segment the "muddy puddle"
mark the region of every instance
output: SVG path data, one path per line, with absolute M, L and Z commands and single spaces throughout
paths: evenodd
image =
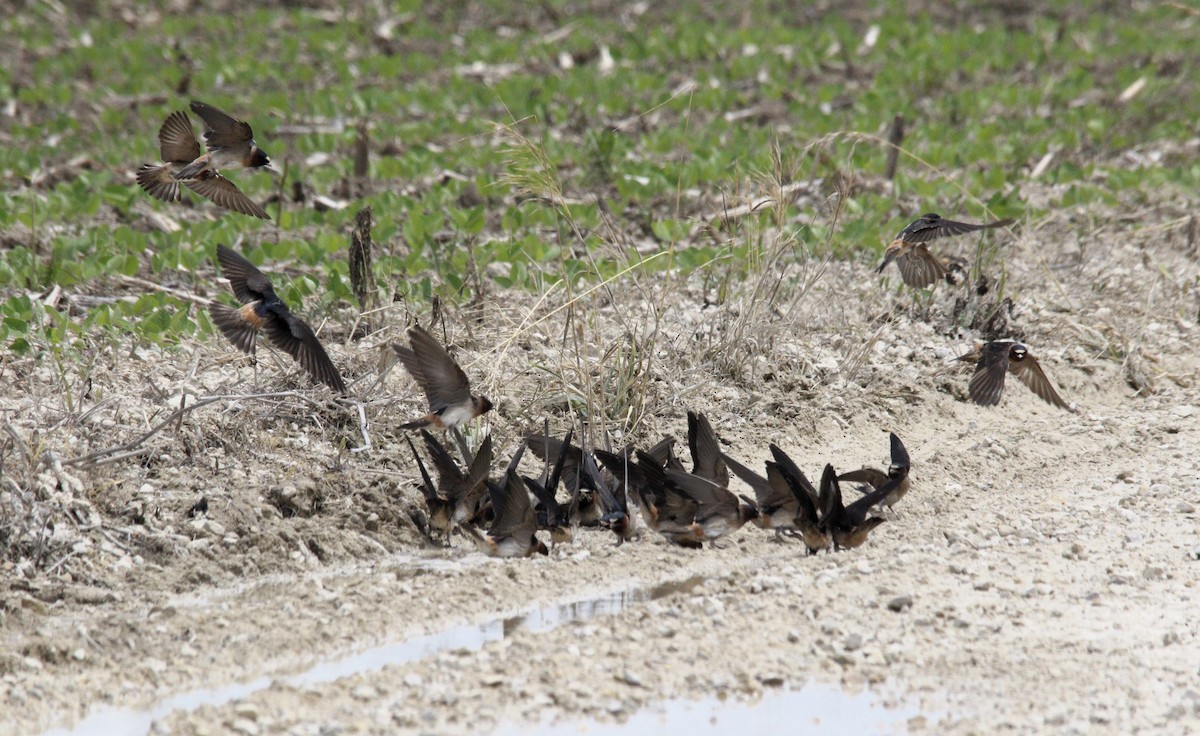
M 44 732 L 42 736 L 83 736 L 100 733 L 126 736 L 140 736 L 149 732 L 153 723 L 178 710 L 191 711 L 204 706 L 220 706 L 267 688 L 276 682 L 296 687 L 311 686 L 358 674 L 373 672 L 390 665 L 400 665 L 425 658 L 444 651 L 480 649 L 488 642 L 505 638 L 520 630 L 547 631 L 563 625 L 617 613 L 632 605 L 692 591 L 704 583 L 706 577 L 696 576 L 680 581 L 674 581 L 652 586 L 626 588 L 587 598 L 558 603 L 479 623 L 453 627 L 431 634 L 376 646 L 355 654 L 325 660 L 298 674 L 272 677 L 265 676 L 246 682 L 215 688 L 200 688 L 169 697 L 143 709 L 104 707 L 97 709 L 72 726 L 55 728 Z

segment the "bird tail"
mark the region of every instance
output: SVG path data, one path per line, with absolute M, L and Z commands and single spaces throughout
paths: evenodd
M 210 302 L 208 310 L 213 322 L 227 339 L 243 352 L 251 355 L 255 353 L 257 329 L 243 318 L 240 310 L 226 306 L 217 302 Z
M 432 417 L 428 415 L 419 419 L 405 423 L 399 426 L 401 430 L 411 430 L 424 428 L 434 424 Z
M 136 181 L 145 191 L 155 198 L 168 202 L 175 202 L 180 200 L 180 190 L 179 185 L 169 171 L 167 165 L 158 165 L 146 164 L 139 169 L 136 175 Z
M 492 556 L 495 552 L 495 546 L 494 541 L 489 538 L 475 527 L 470 525 L 464 525 L 458 528 L 465 530 L 473 540 L 480 552 Z
M 177 180 L 194 179 L 199 177 L 208 164 L 207 157 L 203 157 L 192 162 L 185 166 L 173 176 Z

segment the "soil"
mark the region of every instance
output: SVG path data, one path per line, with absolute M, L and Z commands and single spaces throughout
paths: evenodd
M 772 303 L 752 295 L 778 273 L 753 276 L 718 304 L 711 286 L 696 279 L 639 277 L 584 295 L 491 292 L 481 305 L 446 312 L 436 327 L 497 410 L 468 434 L 493 433 L 501 459 L 546 418 L 561 432 L 587 406 L 614 444 L 686 433 L 686 409 L 707 413 L 731 456 L 758 466 L 778 442 L 815 478 L 827 461 L 846 469 L 887 463 L 887 430 L 901 435 L 912 456 L 914 487 L 860 549 L 808 557 L 801 546 L 748 526 L 710 550 L 675 549 L 650 532 L 618 548 L 607 532 L 584 529 L 546 557 L 500 561 L 483 557 L 464 536 L 448 550 L 427 545 L 410 516 L 421 505 L 411 456 L 397 425 L 420 413 L 420 396 L 401 368 L 376 381 L 381 346 L 401 335 L 403 320 L 355 344 L 333 319 L 323 335 L 359 401 L 339 403 L 263 347 L 257 369 L 227 344 L 212 340 L 169 350 L 123 344 L 99 351 L 65 383 L 49 361 L 10 361 L 1 398 L 5 484 L 0 497 L 8 528 L 26 522 L 0 572 L 0 733 L 35 733 L 76 722 L 99 707 L 147 708 L 177 693 L 274 678 L 275 684 L 223 704 L 156 715 L 153 733 L 485 733 L 501 724 L 581 718 L 620 722 L 646 706 L 671 698 L 755 700 L 816 681 L 916 710 L 900 727 L 926 733 L 1179 733 L 1200 731 L 1199 602 L 1200 407 L 1195 249 L 1186 241 L 1186 199 L 1164 195 L 1140 220 L 1101 211 L 1022 224 L 997 238 L 1012 310 L 987 323 L 996 288 L 955 308 L 975 287 L 939 285 L 930 300 L 911 296 L 891 268 L 881 281 L 867 262 L 779 262 L 785 276 L 818 275 L 810 289 L 785 288 Z M 521 627 L 477 649 L 461 647 L 320 684 L 287 682 L 286 676 L 367 648 L 569 601 L 700 577 L 693 587 L 545 631 Z M 953 361 L 988 329 L 1027 342 L 1074 412 L 1055 409 L 1012 380 L 999 407 L 983 408 L 964 400 L 971 369 Z M 138 445 L 79 464 L 71 460 L 133 441 L 198 396 L 235 395 L 186 413 Z M 974 240 L 944 246 L 969 255 Z

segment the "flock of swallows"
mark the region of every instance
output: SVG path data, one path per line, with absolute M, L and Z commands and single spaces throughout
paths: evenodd
M 439 481 L 435 484 L 412 442 L 429 516 L 419 518 L 430 538 L 439 533 L 448 545 L 452 530 L 466 530 L 489 555 L 512 557 L 547 551 L 535 531 L 549 529 L 553 543 L 568 539 L 577 526 L 602 526 L 616 533 L 619 545 L 634 534 L 629 504 L 632 499 L 647 527 L 684 548 L 715 541 L 749 522 L 778 533 L 799 536 L 810 551 L 858 547 L 884 518 L 867 514 L 876 504 L 890 507 L 909 490 L 910 458 L 898 436 L 891 434 L 891 464 L 887 470 L 865 469 L 839 475 L 827 464 L 818 491 L 786 453 L 773 444 L 764 477 L 722 453 L 712 426 L 704 416 L 689 412 L 688 442 L 693 464 L 689 473 L 674 454 L 674 438 L 668 437 L 646 451 L 629 446 L 617 453 L 572 445 L 570 431 L 562 441 L 545 434 L 527 436 L 498 483 L 488 479 L 493 454 L 490 434 L 472 454 L 457 427 L 493 408 L 487 397 L 472 394 L 466 374 L 434 337 L 416 324 L 408 330 L 409 345 L 393 344 L 393 351 L 427 396 L 429 413 L 400 427 L 419 430 Z M 162 164 L 143 166 L 137 173 L 138 184 L 154 197 L 170 202 L 180 200 L 180 184 L 222 207 L 268 220 L 266 212 L 219 172 L 223 169 L 265 167 L 270 159 L 256 144 L 250 125 L 204 103 L 194 100 L 189 107 L 202 119 L 207 152 L 203 154 L 190 119 L 182 110 L 171 113 L 158 131 Z M 211 302 L 208 309 L 216 327 L 241 351 L 254 355 L 259 331 L 296 360 L 306 372 L 341 395 L 348 393 L 343 378 L 309 325 L 291 313 L 266 276 L 245 258 L 224 245 L 217 245 L 217 259 L 241 308 Z M 963 258 L 936 256 L 927 246 L 934 239 L 1009 225 L 1011 220 L 972 225 L 926 214 L 903 229 L 888 246 L 879 272 L 894 260 L 906 285 L 921 289 L 965 271 Z M 1012 373 L 1042 399 L 1059 408 L 1069 409 L 1025 344 L 993 340 L 957 359 L 976 364 L 968 391 L 974 403 L 992 407 L 1000 402 L 1007 373 Z M 527 446 L 546 464 L 540 480 L 520 475 L 517 467 Z M 467 464 L 465 472 L 428 428 L 453 431 Z M 857 482 L 863 497 L 844 505 L 839 481 Z M 730 471 L 753 490 L 756 498 L 736 495 L 729 489 Z M 556 499 L 560 482 L 570 495 L 566 505 Z M 489 522 L 485 536 L 478 525 Z

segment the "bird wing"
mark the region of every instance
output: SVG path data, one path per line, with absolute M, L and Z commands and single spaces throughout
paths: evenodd
M 750 487 L 754 493 L 760 507 L 777 506 L 791 497 L 791 493 L 785 488 L 782 494 L 765 478 L 722 452 L 723 461 L 731 472 Z
M 724 487 L 728 487 L 729 473 L 722 458 L 716 436 L 711 424 L 704 415 L 688 411 L 688 441 L 693 463 L 693 473 Z
M 995 406 L 1000 402 L 1009 365 L 1009 343 L 989 343 L 980 350 L 975 372 L 968 387 L 970 398 L 977 404 L 984 406 Z
M 431 461 L 439 477 L 438 486 L 445 497 L 452 498 L 459 489 L 465 490 L 465 475 L 448 451 L 431 433 L 422 429 L 421 434 Z
M 911 467 L 911 461 L 908 453 L 904 445 L 898 436 L 894 432 L 890 433 L 890 448 L 891 464 L 893 467 L 907 469 Z
M 432 480 L 419 454 L 416 450 L 409 436 L 405 434 L 405 439 L 409 446 L 412 452 L 422 477 L 421 490 L 428 505 L 442 500 L 438 498 L 437 489 Z
M 1069 410 L 1070 406 L 1059 395 L 1034 356 L 1028 355 L 1025 360 L 1018 362 L 1010 362 L 1010 369 L 1032 392 L 1045 401 L 1056 407 Z
M 400 346 L 393 346 L 409 371 L 425 391 L 432 412 L 439 412 L 453 405 L 461 405 L 470 401 L 470 385 L 466 374 L 438 341 L 417 324 L 407 330 L 412 349 L 402 353 Z
M 845 508 L 842 517 L 845 523 L 856 526 L 863 523 L 870 508 L 882 502 L 903 480 L 901 477 L 889 480 L 874 490 L 853 502 Z
M 946 270 L 942 264 L 928 249 L 924 244 L 918 244 L 908 251 L 897 256 L 896 261 L 904 283 L 913 288 L 926 288 L 932 285 L 945 276 Z
M 668 478 L 678 491 L 695 502 L 697 506 L 696 515 L 698 520 L 723 512 L 736 511 L 738 503 L 737 497 L 727 489 L 718 485 L 707 479 L 697 475 L 673 469 L 665 469 Z
M 220 174 L 210 172 L 203 178 L 182 180 L 183 184 L 196 193 L 223 208 L 243 214 L 266 220 L 271 219 L 264 209 L 239 190 L 234 183 Z
M 273 286 L 267 277 L 242 255 L 222 244 L 217 244 L 217 258 L 224 276 L 230 283 L 231 288 L 238 301 L 245 304 L 264 299 L 274 295 Z
M 192 111 L 202 119 L 205 125 L 205 140 L 208 147 L 213 150 L 230 148 L 249 144 L 253 139 L 253 133 L 250 125 L 236 119 L 215 107 L 199 101 L 192 101 L 190 105 Z
M 872 488 L 877 488 L 887 481 L 888 477 L 886 473 L 878 469 L 872 468 L 862 468 L 862 469 L 841 474 L 837 477 L 838 481 L 866 484 Z
M 1007 219 L 988 223 L 974 224 L 944 219 L 939 217 L 932 220 L 923 217 L 918 223 L 924 221 L 923 225 L 903 234 L 907 242 L 921 243 L 940 238 L 954 236 L 969 232 L 1006 226 L 1012 224 L 1013 220 Z
M 201 149 L 193 127 L 191 121 L 183 111 L 174 111 L 166 119 L 160 129 L 159 133 L 160 151 L 161 159 L 166 162 L 183 163 L 189 163 L 201 156 Z
M 845 509 L 836 472 L 831 465 L 827 464 L 823 472 L 819 496 L 820 501 L 821 521 L 826 526 L 837 523 L 845 516 Z
M 303 369 L 316 379 L 341 394 L 345 394 L 347 390 L 342 377 L 311 328 L 302 320 L 290 313 L 281 303 L 276 309 L 272 317 L 267 319 L 263 329 L 271 341 L 298 361 Z

